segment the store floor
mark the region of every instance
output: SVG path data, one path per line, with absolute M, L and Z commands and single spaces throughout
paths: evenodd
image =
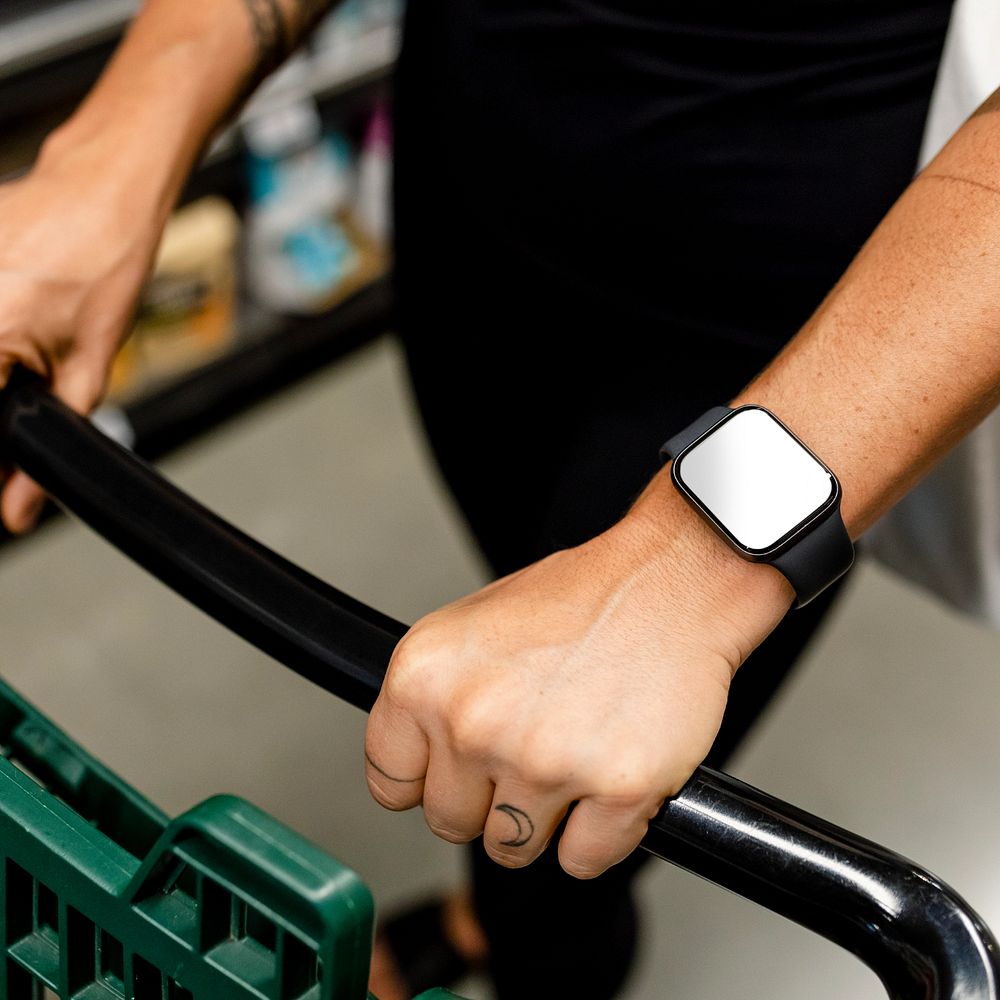
M 65 522 L 0 555 L 0 628 L 3 675 L 164 808 L 174 813 L 217 791 L 244 795 L 325 846 L 360 872 L 384 907 L 459 878 L 462 852 L 429 836 L 418 813 L 383 813 L 368 800 L 360 767 L 364 717 L 288 673 L 180 601 L 82 529 Z M 790 687 L 754 735 L 734 769 L 741 777 L 919 860 L 959 889 L 994 927 L 1000 928 L 1000 725 L 1000 637 L 958 617 L 866 564 Z M 385 339 L 166 463 L 169 476 L 237 524 L 330 581 L 406 621 L 474 587 L 485 574 L 431 469 L 411 412 L 398 350 Z M 816 937 L 658 861 L 648 867 L 641 889 L 648 918 L 642 961 L 625 1000 L 874 1000 L 885 995 L 867 969 Z M 476 1000 L 487 995 L 473 982 L 465 990 Z

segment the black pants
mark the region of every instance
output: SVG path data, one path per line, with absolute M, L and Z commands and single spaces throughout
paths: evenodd
M 729 401 L 811 315 L 912 175 L 951 0 L 790 0 L 763 8 L 737 0 L 689 6 L 626 0 L 421 0 L 410 5 L 396 91 L 396 239 L 399 321 L 420 406 L 441 469 L 498 575 L 598 534 L 620 517 L 657 468 L 658 447 L 708 407 Z M 642 853 L 593 881 L 577 882 L 560 873 L 553 851 L 524 870 L 504 870 L 473 849 L 476 908 L 489 937 L 500 999 L 614 997 L 631 960 L 636 925 L 629 887 Z M 789 671 L 831 601 L 829 596 L 788 617 L 739 671 L 710 763 L 722 765 Z

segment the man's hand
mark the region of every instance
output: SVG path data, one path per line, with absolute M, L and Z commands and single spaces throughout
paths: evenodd
M 709 750 L 720 725 L 732 674 L 787 610 L 792 590 L 774 569 L 740 561 L 662 481 L 620 524 L 588 544 L 556 554 L 424 618 L 413 627 L 396 650 L 380 697 L 371 714 L 366 742 L 367 776 L 373 796 L 388 809 L 406 809 L 422 802 L 429 828 L 451 842 L 465 842 L 483 833 L 486 850 L 500 864 L 518 868 L 539 856 L 571 806 L 575 805 L 559 842 L 560 863 L 568 873 L 583 878 L 596 876 L 634 851 L 664 799 L 678 791 Z
M 12 368 L 19 363 L 50 380 L 54 393 L 79 413 L 89 413 L 101 399 L 115 353 L 128 327 L 141 286 L 156 248 L 159 231 L 151 218 L 125 216 L 122 196 L 101 178 L 102 163 L 91 163 L 82 152 L 54 165 L 42 164 L 22 180 L 0 187 L 0 385 L 5 384 Z M 44 499 L 43 491 L 22 473 L 14 473 L 0 495 L 0 513 L 8 529 L 22 533 L 32 527 Z

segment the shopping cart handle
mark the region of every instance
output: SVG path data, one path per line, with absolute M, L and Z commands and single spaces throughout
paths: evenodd
M 25 470 L 60 503 L 146 569 L 216 619 L 292 669 L 354 705 L 368 711 L 375 700 L 391 654 L 405 627 L 315 578 L 211 513 L 51 396 L 36 379 L 19 371 L 0 397 L 0 458 Z M 641 846 L 650 852 L 736 892 L 817 932 L 868 963 L 894 1000 L 1000 1000 L 998 946 L 985 924 L 953 890 L 907 859 L 721 773 L 700 767 L 682 791 L 653 820 Z

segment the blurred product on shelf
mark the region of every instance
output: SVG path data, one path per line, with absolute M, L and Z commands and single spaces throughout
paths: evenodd
M 402 0 L 343 0 L 317 27 L 313 34 L 311 45 L 313 50 L 325 58 L 337 56 L 348 62 L 356 58 L 352 48 L 360 38 L 387 25 L 397 24 L 402 17 Z
M 307 84 L 309 61 L 303 54 L 279 72 L 248 109 L 243 128 L 247 149 L 250 201 L 246 216 L 245 267 L 247 293 L 263 307 L 276 313 L 305 314 L 326 310 L 383 270 L 382 252 L 357 222 L 351 205 L 356 192 L 355 162 L 349 140 L 339 132 L 325 127 Z
M 253 114 L 244 121 L 243 129 L 247 147 L 251 205 L 247 213 L 245 255 L 248 292 L 262 305 L 277 312 L 307 313 L 324 309 L 336 289 L 357 265 L 357 253 L 338 217 L 346 208 L 350 195 L 352 169 L 348 144 L 338 135 L 325 132 L 316 104 L 306 89 L 294 83 L 308 72 L 304 57 L 299 57 L 278 74 L 266 97 L 255 102 Z
M 229 348 L 235 336 L 236 250 L 241 222 L 230 204 L 219 197 L 206 197 L 175 212 L 166 229 L 153 271 L 143 293 L 134 332 L 121 350 L 112 373 L 110 396 L 117 400 L 130 398 L 154 382 L 173 378 L 222 354 Z
M 386 248 L 390 243 L 392 234 L 391 225 L 390 199 L 392 180 L 392 130 L 390 114 L 384 102 L 379 100 L 375 106 L 364 135 L 359 159 L 356 204 L 357 219 L 365 234 Z

